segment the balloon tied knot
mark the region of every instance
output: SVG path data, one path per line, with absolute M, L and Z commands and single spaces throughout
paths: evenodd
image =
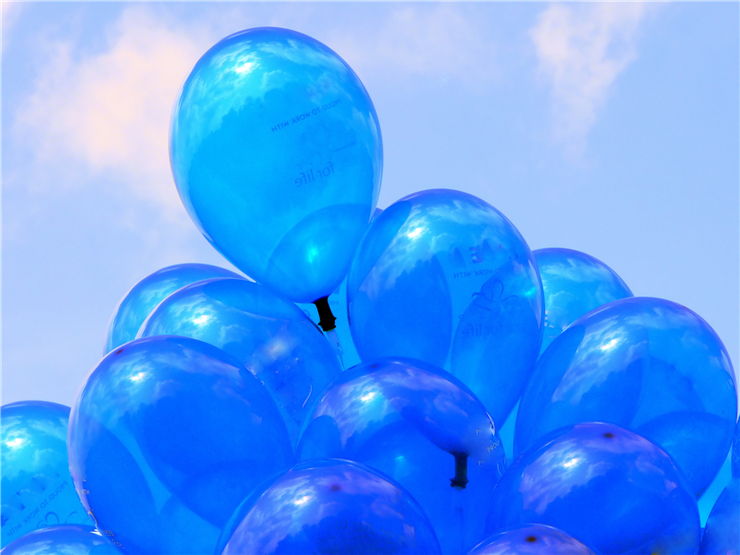
M 467 478 L 468 470 L 467 466 L 468 460 L 468 456 L 466 453 L 458 452 L 452 452 L 455 460 L 455 475 L 450 481 L 452 487 L 464 489 L 468 483 L 468 476 Z
M 335 322 L 337 321 L 331 310 L 327 296 L 315 300 L 313 303 L 316 307 L 319 317 L 319 325 L 324 332 L 328 332 L 336 328 Z

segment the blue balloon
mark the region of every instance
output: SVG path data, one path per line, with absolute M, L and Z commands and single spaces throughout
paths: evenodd
M 213 553 L 220 531 L 240 502 L 265 480 L 292 464 L 293 458 L 287 432 L 275 404 L 264 387 L 231 356 L 206 343 L 183 337 L 161 336 L 132 341 L 107 355 L 90 375 L 71 413 L 69 429 L 70 466 L 76 487 L 86 507 L 93 513 L 98 528 L 128 551 L 137 554 Z
M 449 371 L 464 383 L 479 397 L 497 424 L 501 425 L 516 402 L 534 365 L 539 351 L 543 306 L 541 286 L 530 249 L 514 226 L 497 210 L 482 200 L 462 192 L 450 190 L 429 190 L 413 194 L 393 204 L 373 221 L 354 259 L 348 280 L 350 325 L 357 349 L 364 361 L 393 355 L 424 361 Z
M 736 478 L 730 482 L 718 499 L 709 517 L 704 532 L 701 545 L 700 555 L 740 555 L 740 479 Z
M 267 387 L 282 412 L 292 438 L 297 441 L 300 426 L 311 411 L 315 401 L 341 370 L 336 354 L 319 329 L 297 306 L 277 295 L 264 286 L 241 279 L 215 279 L 186 286 L 166 298 L 152 313 L 142 328 L 140 336 L 171 335 L 186 336 L 206 342 L 222 349 L 236 358 Z
M 507 470 L 492 495 L 488 527 L 491 532 L 504 530 L 534 522 L 557 527 L 600 553 L 618 554 L 659 553 L 687 554 L 697 552 L 700 539 L 699 516 L 695 499 L 676 465 L 664 451 L 643 437 L 615 425 L 603 423 L 583 423 L 553 433 L 540 444 L 523 454 Z
M 171 161 L 176 184 L 189 213 L 213 246 L 245 273 L 295 302 L 312 302 L 333 292 L 345 275 L 355 249 L 372 214 L 379 191 L 382 166 L 382 145 L 377 115 L 365 88 L 350 67 L 332 49 L 301 33 L 279 28 L 255 28 L 236 33 L 220 41 L 200 58 L 185 83 L 174 114 L 171 135 Z
M 67 525 L 65 526 L 54 526 L 34 531 L 17 539 L 2 550 L 2 555 L 123 555 L 120 551 L 99 532 L 93 528 L 85 526 Z
M 344 372 L 322 397 L 307 425 L 299 447 L 299 459 L 334 457 L 359 461 L 386 474 L 399 483 L 417 499 L 432 523 L 445 553 L 463 553 L 484 536 L 485 508 L 492 488 L 501 476 L 504 465 L 504 454 L 492 420 L 478 399 L 461 383 L 449 374 L 419 361 L 385 359 L 365 363 Z
M 736 424 L 735 430 L 735 434 L 732 449 L 732 476 L 736 478 L 740 478 L 740 419 Z
M 544 298 L 544 319 L 541 352 L 570 324 L 590 311 L 615 300 L 632 296 L 630 289 L 612 269 L 598 259 L 579 251 L 562 248 L 548 248 L 534 251 L 533 253 L 541 279 Z
M 580 422 L 597 420 L 615 423 L 642 435 L 664 448 L 673 458 L 686 477 L 693 493 L 698 497 L 714 477 L 728 453 L 735 423 L 737 403 L 733 370 L 724 346 L 710 326 L 694 312 L 678 304 L 656 298 L 629 298 L 612 302 L 576 321 L 554 340 L 540 358 L 520 403 L 514 445 L 519 453 L 551 430 Z
M 593 551 L 574 538 L 554 527 L 538 524 L 532 524 L 493 535 L 476 546 L 468 555 L 595 555 Z
M 92 525 L 92 520 L 78 498 L 69 470 L 67 451 L 67 433 L 70 408 L 62 405 L 41 401 L 23 401 L 3 406 L 0 410 L 1 436 L 0 445 L 2 480 L 2 546 L 33 530 L 60 524 L 77 524 Z
M 381 474 L 355 462 L 338 460 L 317 460 L 298 465 L 277 479 L 254 502 L 247 502 L 238 512 L 238 525 L 226 545 L 222 555 L 351 554 L 355 555 L 400 554 L 436 555 L 440 553 L 439 546 L 428 520 L 417 503 L 405 490 Z
M 169 295 L 184 286 L 196 282 L 212 278 L 225 277 L 235 278 L 240 276 L 228 270 L 214 266 L 203 264 L 187 263 L 166 267 L 151 274 L 140 281 L 133 287 L 121 301 L 117 308 L 110 325 L 105 350 L 105 354 L 125 343 L 134 339 L 143 323 L 157 305 Z

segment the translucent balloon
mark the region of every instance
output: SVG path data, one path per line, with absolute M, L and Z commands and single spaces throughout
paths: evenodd
M 291 436 L 296 441 L 300 427 L 312 408 L 315 400 L 341 370 L 336 353 L 317 327 L 296 305 L 278 296 L 264 286 L 241 279 L 216 279 L 198 283 L 182 288 L 165 299 L 150 316 L 140 332 L 140 336 L 171 335 L 185 336 L 204 341 L 222 349 L 236 358 L 265 385 L 272 394 L 283 414 Z
M 292 455 L 287 432 L 276 407 L 265 388 L 232 357 L 211 345 L 185 337 L 158 336 L 130 342 L 107 355 L 90 375 L 71 413 L 69 436 L 70 465 L 76 488 L 86 506 L 93 512 L 98 528 L 128 552 L 139 554 L 212 554 L 221 530 L 239 503 L 267 478 L 291 465 Z
M 538 524 L 534 524 L 510 530 L 493 535 L 476 546 L 468 555 L 595 555 L 593 551 L 574 538 L 554 527 Z
M 462 553 L 483 537 L 486 506 L 491 490 L 503 472 L 504 454 L 492 420 L 478 399 L 463 385 L 449 374 L 418 361 L 387 359 L 360 365 L 343 373 L 321 399 L 308 423 L 299 447 L 299 459 L 334 457 L 359 461 L 393 478 L 417 499 L 432 523 L 445 553 Z
M 693 493 L 698 496 L 712 480 L 728 453 L 735 423 L 737 403 L 732 366 L 724 346 L 709 325 L 696 314 L 683 306 L 662 299 L 646 298 L 629 298 L 610 303 L 578 320 L 553 341 L 540 358 L 520 403 L 514 444 L 518 452 L 525 449 L 549 431 L 579 422 L 596 420 L 611 422 L 635 431 L 661 446 L 671 455 L 686 477 Z
M 466 384 L 482 401 L 498 425 L 502 424 L 518 398 L 534 365 L 539 349 L 543 308 L 540 282 L 530 250 L 514 226 L 499 212 L 484 201 L 462 192 L 449 190 L 429 190 L 413 194 L 393 204 L 373 221 L 354 259 L 348 280 L 350 324 L 356 347 L 364 361 L 391 355 L 415 358 L 446 369 Z
M 0 444 L 2 480 L 2 546 L 33 530 L 59 524 L 78 524 L 91 525 L 92 521 L 78 498 L 69 472 L 67 452 L 67 434 L 70 408 L 59 404 L 41 401 L 24 401 L 5 405 L 0 409 L 1 437 Z
M 302 463 L 280 477 L 252 503 L 245 503 L 238 518 L 239 522 L 222 555 L 319 554 L 405 554 L 434 555 L 440 553 L 439 546 L 428 520 L 417 503 L 407 492 L 384 476 L 362 465 L 349 461 L 327 460 Z
M 235 278 L 239 275 L 225 269 L 205 264 L 187 263 L 170 266 L 154 272 L 137 283 L 121 301 L 114 315 L 109 328 L 105 351 L 107 353 L 119 346 L 135 338 L 142 324 L 159 302 L 175 291 L 186 285 L 203 280 L 218 277 L 228 277 Z
M 542 283 L 545 310 L 541 352 L 570 324 L 592 310 L 612 301 L 632 296 L 630 289 L 612 269 L 598 259 L 579 251 L 561 248 L 539 249 L 533 252 Z
M 171 162 L 180 197 L 206 237 L 222 254 L 251 277 L 296 302 L 312 302 L 333 292 L 345 275 L 355 249 L 372 214 L 379 190 L 382 167 L 382 144 L 377 116 L 365 88 L 350 67 L 331 49 L 306 35 L 281 28 L 254 28 L 231 35 L 212 47 L 196 64 L 184 86 L 174 113 L 171 136 Z
M 704 532 L 701 545 L 700 555 L 740 555 L 740 479 L 736 478 L 730 482 L 718 499 L 709 517 Z
M 657 446 L 641 436 L 612 424 L 598 423 L 583 423 L 557 431 L 518 458 L 507 470 L 492 495 L 488 527 L 491 532 L 508 529 L 534 522 L 557 527 L 600 553 L 618 554 L 659 553 L 687 554 L 697 552 L 700 539 L 699 517 L 695 499 L 678 469 L 669 456 Z
M 2 550 L 2 555 L 123 555 L 118 549 L 95 529 L 87 526 L 67 525 L 65 526 L 55 526 L 37 530 L 17 539 Z

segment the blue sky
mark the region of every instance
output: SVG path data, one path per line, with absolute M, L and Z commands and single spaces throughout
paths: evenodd
M 738 4 L 443 4 L 240 4 L 32 3 L 3 5 L 2 131 L 3 135 L 3 403 L 34 398 L 71 404 L 82 382 L 101 355 L 109 320 L 118 301 L 139 278 L 165 265 L 192 260 L 227 265 L 197 232 L 180 204 L 169 170 L 167 148 L 168 119 L 181 82 L 201 53 L 221 37 L 244 28 L 265 25 L 289 26 L 326 42 L 354 67 L 374 100 L 384 136 L 385 164 L 380 207 L 416 190 L 437 187 L 457 188 L 480 196 L 507 214 L 534 248 L 558 246 L 580 249 L 610 264 L 638 295 L 660 296 L 685 304 L 703 316 L 723 338 L 736 368 L 739 364 L 738 55 Z

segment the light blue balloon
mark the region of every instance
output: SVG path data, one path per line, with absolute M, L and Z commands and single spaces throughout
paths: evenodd
M 123 555 L 120 551 L 99 532 L 93 528 L 85 526 L 67 525 L 65 526 L 54 526 L 34 531 L 15 540 L 1 551 L 1 555 Z
M 704 532 L 701 545 L 700 555 L 740 555 L 740 479 L 735 478 L 728 485 L 718 499 L 709 517 Z
M 110 325 L 105 350 L 105 354 L 125 343 L 134 339 L 143 323 L 160 301 L 175 291 L 186 285 L 203 280 L 220 277 L 241 277 L 231 271 L 218 267 L 205 264 L 189 263 L 183 263 L 163 268 L 145 277 L 132 288 L 121 301 L 117 308 Z
M 382 167 L 382 144 L 377 116 L 366 90 L 351 68 L 332 49 L 301 33 L 281 28 L 255 28 L 236 33 L 220 41 L 200 58 L 185 83 L 174 113 L 171 135 L 171 161 L 177 187 L 189 213 L 209 241 L 238 268 L 294 302 L 312 302 L 333 292 L 345 275 L 355 249 L 372 214 L 379 190 Z
M 416 501 L 395 482 L 363 465 L 351 461 L 335 460 L 317 460 L 300 464 L 278 478 L 255 500 L 239 509 L 236 528 L 223 551 L 223 555 L 351 554 L 356 555 L 397 554 L 436 555 L 441 553 L 431 525 Z
M 389 476 L 412 494 L 430 518 L 445 553 L 463 553 L 484 536 L 485 512 L 490 492 L 503 471 L 505 457 L 492 420 L 479 400 L 461 383 L 449 374 L 422 362 L 402 359 L 385 359 L 365 363 L 344 372 L 324 394 L 307 425 L 298 450 L 301 460 L 333 457 L 359 461 Z
M 23 401 L 2 406 L 0 410 L 1 437 L 0 442 L 2 485 L 2 546 L 31 531 L 59 524 L 78 524 L 91 525 L 92 521 L 77 496 L 68 467 L 67 446 L 68 421 L 70 409 L 64 405 L 42 401 Z
M 358 351 L 364 361 L 393 355 L 424 361 L 449 371 L 464 383 L 480 398 L 499 426 L 517 400 L 535 363 L 539 350 L 543 311 L 542 292 L 533 257 L 526 243 L 514 226 L 497 210 L 482 200 L 463 192 L 439 189 L 415 193 L 391 205 L 373 221 L 358 250 L 348 278 L 348 298 L 351 329 Z
M 222 529 L 239 503 L 264 481 L 292 464 L 293 456 L 285 426 L 267 390 L 231 356 L 206 343 L 184 337 L 160 336 L 132 341 L 108 354 L 90 375 L 72 411 L 69 428 L 70 467 L 76 487 L 86 507 L 93 513 L 98 529 L 128 552 L 139 554 L 212 554 Z
M 678 304 L 662 299 L 637 297 L 614 301 L 576 321 L 554 340 L 540 358 L 520 403 L 516 427 L 515 448 L 520 453 L 552 430 L 580 422 L 597 420 L 611 422 L 639 433 L 664 448 L 673 458 L 686 477 L 694 495 L 699 496 L 710 483 L 729 451 L 735 424 L 737 405 L 734 376 L 729 357 L 721 341 L 709 325 L 694 312 Z
M 280 297 L 264 286 L 241 279 L 214 279 L 186 286 L 166 298 L 152 313 L 142 328 L 140 336 L 173 335 L 184 336 L 203 341 L 220 348 L 233 356 L 261 381 L 271 393 L 283 415 L 292 439 L 296 442 L 300 427 L 323 391 L 341 370 L 335 351 L 315 324 L 294 304 Z
M 540 524 L 533 524 L 498 533 L 488 538 L 476 546 L 468 555 L 595 555 L 593 551 L 574 538 L 554 527 Z
M 697 553 L 700 540 L 699 517 L 695 499 L 674 462 L 662 449 L 641 436 L 612 424 L 588 422 L 561 429 L 549 435 L 517 459 L 507 470 L 492 495 L 488 525 L 490 533 L 536 522 L 556 527 L 589 546 L 598 553 L 639 555 L 657 553 L 686 554 Z
M 609 267 L 598 259 L 579 251 L 562 248 L 548 248 L 534 251 L 533 253 L 541 279 L 544 298 L 544 319 L 541 352 L 570 324 L 590 311 L 615 300 L 632 296 L 632 292 L 620 277 Z

